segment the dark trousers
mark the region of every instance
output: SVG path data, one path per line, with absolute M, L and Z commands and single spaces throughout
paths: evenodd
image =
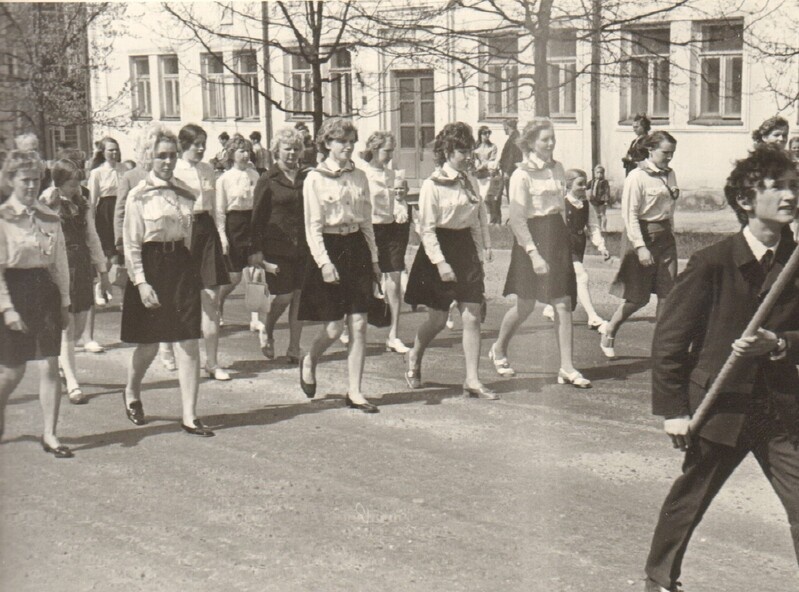
M 655 531 L 646 565 L 646 574 L 661 586 L 670 589 L 680 576 L 682 561 L 693 531 L 697 527 L 709 505 L 724 483 L 749 452 L 753 453 L 786 510 L 798 563 L 799 559 L 799 451 L 784 431 L 777 428 L 774 421 L 764 416 L 749 416 L 737 447 L 729 447 L 696 437 L 687 452 L 683 466 L 683 473 L 674 483 L 663 505 Z
M 501 217 L 502 191 L 499 194 L 493 197 L 494 198 L 486 201 L 489 217 L 489 224 L 501 224 Z

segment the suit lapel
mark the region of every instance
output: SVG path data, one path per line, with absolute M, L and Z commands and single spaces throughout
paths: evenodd
M 793 251 L 795 244 L 790 236 L 782 235 L 780 243 L 775 254 L 774 262 L 762 285 L 758 294 L 760 298 L 764 297 L 776 280 Z

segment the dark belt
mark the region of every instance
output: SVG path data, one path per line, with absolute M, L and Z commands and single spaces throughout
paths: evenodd
M 143 243 L 143 247 L 160 251 L 164 253 L 170 253 L 174 252 L 185 245 L 183 240 L 179 240 L 175 241 L 148 241 Z

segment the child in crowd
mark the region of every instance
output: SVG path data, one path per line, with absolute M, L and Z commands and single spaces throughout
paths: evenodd
M 606 211 L 611 202 L 610 184 L 605 177 L 605 169 L 603 165 L 599 164 L 594 168 L 593 177 L 587 185 L 588 199 L 596 212 L 600 231 L 607 232 L 607 218 Z

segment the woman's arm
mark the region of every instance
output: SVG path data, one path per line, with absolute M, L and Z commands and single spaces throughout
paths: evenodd
M 316 264 L 320 268 L 327 264 L 332 264 L 324 244 L 323 233 L 325 222 L 325 215 L 324 208 L 318 196 L 319 191 L 317 185 L 321 181 L 321 177 L 318 173 L 310 172 L 303 185 L 303 193 L 305 228 L 307 244 Z
M 378 254 L 372 220 L 372 205 L 368 180 L 365 174 L 361 172 L 361 181 L 359 184 L 363 194 L 362 208 L 363 208 L 362 216 L 364 220 L 360 225 L 361 232 L 363 233 L 371 254 L 372 263 L 378 263 Z M 385 177 L 388 179 L 388 175 Z
M 48 267 L 48 270 L 61 295 L 61 304 L 62 308 L 69 307 L 71 302 L 70 297 L 70 274 L 66 251 L 66 247 L 64 235 L 60 224 L 58 224 L 56 232 L 54 248 L 54 259 Z
M 526 173 L 522 170 L 518 170 L 511 176 L 509 188 L 509 224 L 518 244 L 528 252 L 536 247 L 528 227 L 527 220 L 527 212 L 531 197 Z
M 87 245 L 89 249 L 91 260 L 98 273 L 103 273 L 107 271 L 107 260 L 98 234 L 96 228 L 95 218 L 90 208 L 87 208 L 85 213 L 86 231 L 85 236 Z M 120 242 L 123 238 L 121 235 L 119 238 Z
M 145 230 L 144 222 L 140 204 L 134 192 L 127 199 L 123 234 L 124 250 L 126 262 L 129 271 L 129 275 L 135 286 L 146 283 L 141 253 Z
M 639 214 L 642 187 L 638 180 L 638 175 L 633 171 L 625 180 L 622 196 L 622 215 L 627 236 L 634 248 L 646 247 L 640 225 Z
M 216 180 L 215 199 L 215 209 L 213 213 L 223 250 L 226 255 L 229 248 L 228 239 L 226 235 L 225 227 L 226 215 L 228 203 L 226 189 L 227 171 Z

